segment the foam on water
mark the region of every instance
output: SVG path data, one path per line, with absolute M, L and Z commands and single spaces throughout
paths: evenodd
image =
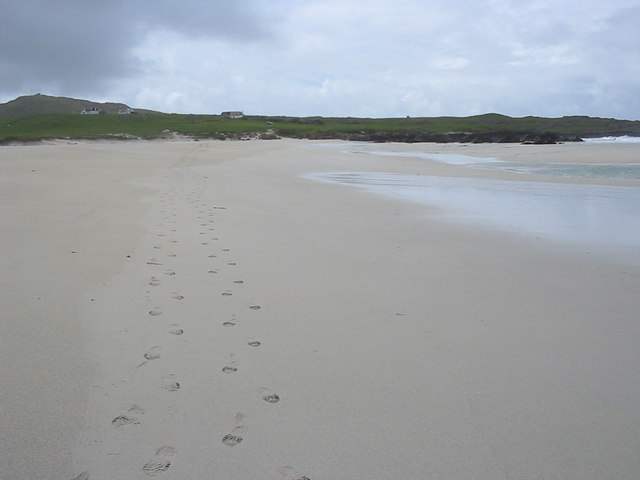
M 584 141 L 590 143 L 608 144 L 613 143 L 640 143 L 640 137 L 626 136 L 612 136 L 593 138 L 585 138 Z
M 357 186 L 372 192 L 394 196 L 425 204 L 443 207 L 443 218 L 500 229 L 567 244 L 579 245 L 604 252 L 622 255 L 627 263 L 640 264 L 640 188 L 628 187 L 493 180 L 366 172 L 313 174 L 315 179 Z

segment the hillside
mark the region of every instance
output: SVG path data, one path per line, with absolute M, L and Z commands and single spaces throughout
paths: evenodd
M 6 103 L 0 104 L 0 118 L 6 119 L 21 118 L 40 115 L 53 114 L 79 114 L 84 108 L 96 108 L 107 113 L 117 113 L 121 110 L 126 109 L 131 107 L 121 103 L 100 103 L 87 100 L 64 97 L 51 96 L 38 94 L 19 97 Z M 139 110 L 135 110 L 144 113 L 160 113 L 147 110 Z
M 21 97 L 0 105 L 0 118 L 11 119 L 0 122 L 0 144 L 51 138 L 95 139 L 100 138 L 159 138 L 178 134 L 199 138 L 234 139 L 258 138 L 269 139 L 280 137 L 385 142 L 534 143 L 553 143 L 569 141 L 578 141 L 582 138 L 625 135 L 640 136 L 640 121 L 622 120 L 581 116 L 567 116 L 559 118 L 529 117 L 515 118 L 494 113 L 467 117 L 365 118 L 294 117 L 278 116 L 247 116 L 237 119 L 226 118 L 220 115 L 166 114 L 136 108 L 137 115 L 117 115 L 118 111 L 129 107 L 121 103 L 99 103 L 72 98 L 32 95 Z M 91 107 L 106 111 L 106 115 L 78 115 L 82 109 Z
M 558 118 L 536 117 L 532 116 L 516 118 L 494 113 L 465 117 L 429 117 L 373 119 L 361 118 L 334 118 L 312 117 L 305 118 L 287 117 L 268 117 L 274 126 L 283 136 L 296 136 L 302 134 L 310 138 L 340 138 L 345 135 L 354 140 L 360 135 L 375 141 L 477 141 L 500 141 L 498 140 L 483 140 L 484 137 L 497 139 L 502 135 L 506 139 L 514 136 L 550 134 L 565 137 L 636 136 L 640 136 L 640 121 L 622 120 L 583 116 L 566 116 Z

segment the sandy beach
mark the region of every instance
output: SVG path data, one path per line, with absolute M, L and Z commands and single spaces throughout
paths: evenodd
M 49 145 L 0 147 L 0 236 L 2 323 L 0 342 L 0 478 L 4 480 L 270 479 L 566 479 L 633 479 L 640 473 L 640 321 L 640 267 L 610 256 L 492 228 L 447 221 L 433 207 L 308 178 L 312 174 L 331 172 L 377 172 L 640 188 L 639 179 L 562 178 L 504 170 L 476 169 L 393 153 L 419 151 L 493 158 L 514 162 L 638 163 L 639 145 L 367 145 L 354 152 L 335 142 L 279 140 L 235 142 L 209 141 L 53 142 Z

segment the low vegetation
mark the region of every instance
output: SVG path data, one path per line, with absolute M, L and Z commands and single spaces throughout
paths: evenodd
M 132 115 L 104 114 L 100 115 L 52 114 L 0 120 L 0 143 L 34 141 L 51 138 L 95 139 L 112 138 L 140 138 L 144 139 L 165 138 L 177 134 L 200 138 L 266 138 L 285 137 L 318 139 L 325 138 L 413 141 L 445 141 L 457 141 L 454 132 L 459 133 L 484 135 L 488 138 L 496 138 L 488 134 L 504 132 L 512 134 L 530 133 L 585 137 L 613 135 L 631 135 L 640 136 L 640 121 L 631 121 L 577 116 L 557 118 L 528 117 L 514 118 L 497 114 L 490 114 L 468 117 L 390 118 L 386 119 L 264 116 L 248 116 L 238 119 L 231 119 L 217 115 L 200 115 L 139 113 Z
M 216 116 L 149 114 L 122 115 L 114 114 L 92 115 L 66 114 L 58 114 L 21 118 L 5 121 L 0 126 L 0 139 L 35 140 L 45 138 L 64 138 L 85 139 L 108 138 L 138 138 L 149 139 L 167 137 L 175 133 L 199 137 L 214 137 L 220 133 L 240 133 L 250 131 L 261 132 L 267 129 L 265 121 L 239 121 Z

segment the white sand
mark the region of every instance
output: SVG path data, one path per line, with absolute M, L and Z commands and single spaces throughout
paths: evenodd
M 265 142 L 145 142 L 9 147 L 0 148 L 0 183 L 3 332 L 0 342 L 0 479 L 145 479 L 150 473 L 164 479 L 405 479 L 635 478 L 640 470 L 639 296 L 640 269 L 507 233 L 449 224 L 427 216 L 423 206 L 300 177 L 304 174 L 327 171 L 371 171 L 534 179 L 541 177 L 468 169 L 416 159 L 347 154 L 306 141 Z M 432 145 L 433 152 L 486 156 L 521 161 L 603 161 L 634 161 L 638 146 L 482 146 Z M 375 145 L 375 149 L 426 149 L 426 145 Z M 635 180 L 610 180 L 602 183 L 640 186 Z M 278 395 L 276 404 L 263 400 L 266 395 Z

